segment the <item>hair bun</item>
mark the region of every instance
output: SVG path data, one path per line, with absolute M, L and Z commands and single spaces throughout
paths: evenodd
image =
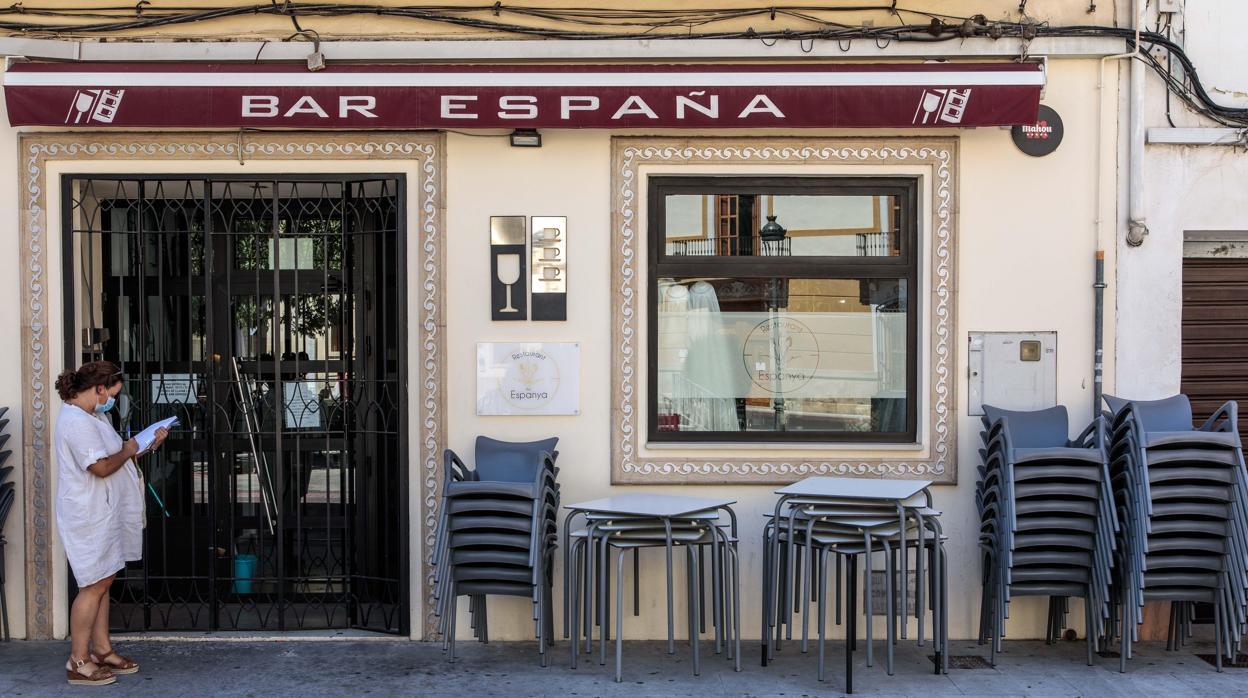
M 122 381 L 122 375 L 117 365 L 109 361 L 93 361 L 85 364 L 77 369 L 67 369 L 60 374 L 55 381 L 54 386 L 62 400 L 67 401 L 74 399 L 79 393 L 98 386 L 111 387 Z

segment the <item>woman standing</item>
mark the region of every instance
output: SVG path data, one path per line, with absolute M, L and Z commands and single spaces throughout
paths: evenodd
M 54 384 L 64 403 L 56 421 L 55 448 L 58 471 L 56 515 L 60 536 L 79 589 L 71 609 L 71 655 L 66 667 L 68 683 L 76 685 L 103 685 L 115 682 L 115 674 L 137 673 L 138 663 L 114 653 L 108 633 L 109 587 L 126 562 L 141 559 L 145 504 L 142 477 L 132 459 L 139 454 L 135 439 L 123 441 L 104 416 L 114 405 L 123 387 L 121 371 L 112 362 L 96 361 L 62 373 Z M 167 435 L 167 430 L 158 430 L 152 449 L 160 445 Z

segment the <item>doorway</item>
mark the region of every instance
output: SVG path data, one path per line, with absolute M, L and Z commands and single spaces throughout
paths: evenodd
M 111 616 L 114 630 L 245 630 L 274 631 L 352 628 L 408 634 L 406 321 L 403 176 L 399 175 L 262 176 L 63 176 L 66 357 L 72 362 L 104 358 L 120 364 L 127 382 L 113 420 L 123 436 L 167 416 L 180 421 L 161 451 L 138 460 L 147 487 L 144 560 L 129 564 L 113 586 Z

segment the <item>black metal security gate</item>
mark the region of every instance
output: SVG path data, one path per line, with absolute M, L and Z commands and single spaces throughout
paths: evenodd
M 408 634 L 408 578 L 403 178 L 399 176 L 202 177 L 64 176 L 63 181 L 66 357 L 69 362 L 101 358 L 119 363 L 128 380 L 113 420 L 123 435 L 169 415 L 181 420 L 161 450 L 138 461 L 147 484 L 144 560 L 129 565 L 113 586 L 111 620 L 117 630 L 281 630 L 353 627 Z

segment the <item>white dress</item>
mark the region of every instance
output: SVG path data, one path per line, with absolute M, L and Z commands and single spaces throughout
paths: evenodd
M 714 286 L 704 281 L 698 281 L 690 286 L 688 294 L 688 336 L 689 352 L 686 364 L 686 379 L 700 397 L 695 402 L 702 429 L 714 431 L 740 431 L 734 398 L 746 396 L 747 387 L 742 385 L 742 360 L 740 348 L 734 348 L 732 340 L 725 332 L 723 318 Z
M 679 284 L 663 286 L 659 320 L 660 344 L 681 347 L 680 371 L 675 377 L 672 388 L 672 407 L 682 417 L 681 431 L 739 431 L 735 399 L 746 395 L 746 388 L 737 380 L 742 360 L 738 351 L 734 354 L 731 338 L 726 335 L 715 289 L 711 284 L 699 280 L 687 287 Z
M 60 536 L 71 568 L 80 587 L 92 584 L 121 570 L 126 562 L 141 559 L 145 504 L 142 477 L 131 459 L 108 478 L 102 478 L 87 470 L 90 465 L 121 450 L 123 441 L 104 418 L 88 413 L 75 405 L 63 404 L 57 417 L 55 443 L 58 479 L 56 506 L 56 518 Z

